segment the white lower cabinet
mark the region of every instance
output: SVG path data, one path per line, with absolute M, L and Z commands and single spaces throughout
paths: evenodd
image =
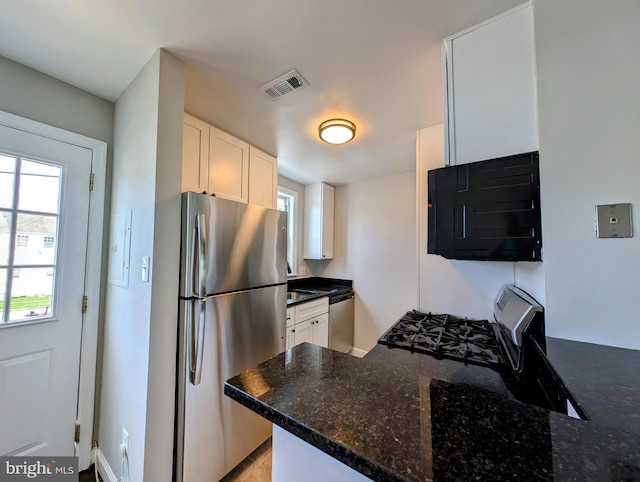
M 329 317 L 328 313 L 327 313 L 320 316 L 312 321 L 312 338 L 310 342 L 323 347 L 328 348 L 329 336 Z
M 295 334 L 295 330 L 294 326 L 291 326 L 286 328 L 286 349 L 288 349 L 294 346 L 295 344 L 295 340 L 294 336 Z
M 323 347 L 328 348 L 329 331 L 328 316 L 328 298 L 322 298 L 309 302 L 300 304 L 295 306 L 293 321 L 292 325 L 288 315 L 287 321 L 286 338 L 286 347 L 287 349 L 304 342 L 312 343 Z M 291 308 L 289 308 L 286 313 L 289 315 Z
M 313 327 L 312 320 L 307 320 L 302 322 L 301 322 L 294 325 L 294 346 L 299 344 L 305 342 L 313 343 L 313 334 L 312 329 Z

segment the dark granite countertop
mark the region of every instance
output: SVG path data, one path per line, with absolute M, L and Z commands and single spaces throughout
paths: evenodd
M 414 481 L 433 480 L 640 480 L 640 434 L 599 422 L 597 415 L 590 412 L 594 421 L 582 421 L 516 401 L 499 374 L 489 369 L 385 347 L 378 345 L 363 359 L 303 343 L 227 381 L 224 391 L 227 395 L 298 437 L 374 480 Z M 614 398 L 621 395 L 613 392 L 608 395 Z
M 592 420 L 603 424 L 634 431 L 640 435 L 640 351 L 547 337 L 547 355 L 556 370 L 584 408 Z
M 288 290 L 287 305 L 288 307 L 323 297 L 344 293 L 352 290 L 352 280 L 317 277 L 302 278 L 292 279 L 287 282 L 288 286 Z

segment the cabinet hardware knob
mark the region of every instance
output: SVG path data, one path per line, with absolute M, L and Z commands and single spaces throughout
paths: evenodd
M 293 333 L 296 331 L 292 329 L 291 332 Z

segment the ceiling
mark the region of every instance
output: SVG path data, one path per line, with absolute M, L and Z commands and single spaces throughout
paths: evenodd
M 0 18 L 0 54 L 108 100 L 115 101 L 158 48 L 164 48 L 186 62 L 185 110 L 278 157 L 280 174 L 303 184 L 320 181 L 339 184 L 410 171 L 415 165 L 415 130 L 442 122 L 441 47 L 443 38 L 521 4 L 525 0 L 180 0 L 59 0 L 22 0 L 18 2 L 4 1 Z M 317 125 L 323 120 L 338 115 L 357 123 L 356 139 L 340 147 L 325 144 L 317 138 Z M 311 85 L 274 102 L 256 89 L 295 67 Z

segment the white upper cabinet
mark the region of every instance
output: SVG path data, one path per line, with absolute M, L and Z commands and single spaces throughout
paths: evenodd
M 184 116 L 183 133 L 182 170 L 182 192 L 191 191 L 201 193 L 208 190 L 209 146 L 209 125 L 198 119 L 185 113 Z
M 249 203 L 249 144 L 215 127 L 210 126 L 209 182 L 209 191 L 216 196 L 245 203 Z
M 528 3 L 447 39 L 443 59 L 445 103 L 445 143 L 447 164 L 461 164 L 538 150 L 538 132 L 536 78 L 533 18 L 533 6 Z
M 182 191 L 206 192 L 224 198 L 246 203 L 250 203 L 272 208 L 276 208 L 278 166 L 276 158 L 221 130 L 186 113 L 184 114 L 183 134 Z
M 333 259 L 334 218 L 334 187 L 324 183 L 318 183 L 305 186 L 304 248 L 303 257 L 306 259 Z
M 277 166 L 277 159 L 252 146 L 251 145 L 249 160 L 249 203 L 264 206 L 270 208 L 276 208 L 276 203 L 278 177 Z

